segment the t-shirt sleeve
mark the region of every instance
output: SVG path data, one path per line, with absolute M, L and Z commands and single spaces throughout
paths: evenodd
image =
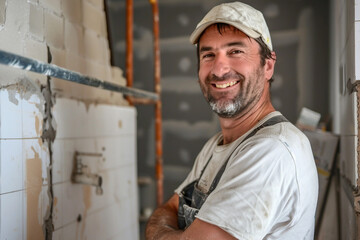
M 241 150 L 234 154 L 234 158 L 230 159 L 224 172 L 215 190 L 210 194 L 197 215 L 197 218 L 209 223 L 216 225 L 239 239 L 263 239 L 267 233 L 271 230 L 272 226 L 279 214 L 277 213 L 290 209 L 294 210 L 298 196 L 298 189 L 296 179 L 295 165 L 291 154 L 284 144 L 278 139 L 274 138 L 263 138 L 261 139 L 253 139 L 244 145 Z M 284 224 L 291 224 L 291 212 L 288 212 L 289 218 L 284 218 Z M 290 205 L 294 207 L 287 207 Z

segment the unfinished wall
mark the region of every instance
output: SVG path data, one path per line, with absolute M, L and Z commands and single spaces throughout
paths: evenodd
M 356 98 L 356 94 L 349 91 L 348 86 L 360 79 L 360 0 L 331 0 L 331 37 L 330 74 L 330 79 L 331 83 L 330 94 L 330 103 L 332 114 L 334 118 L 333 126 L 334 132 L 340 136 L 340 173 L 341 177 L 340 196 L 340 207 L 341 215 L 339 220 L 341 235 L 340 239 L 359 239 L 359 233 L 356 227 L 356 220 L 354 208 L 354 200 L 353 191 L 357 185 L 358 173 L 358 165 L 357 161 L 358 157 L 357 151 L 358 141 L 358 124 L 357 120 L 359 112 Z M 338 239 L 331 235 L 332 231 L 330 226 L 323 239 Z M 337 223 L 335 221 L 335 228 Z
M 122 95 L 15 69 L 0 65 L 0 235 L 0 239 L 128 239 L 138 239 L 137 189 L 136 164 L 136 110 L 132 107 L 128 106 Z M 121 70 L 110 66 L 110 60 L 103 0 L 0 0 L 0 49 L 53 64 L 104 80 L 123 85 L 124 81 Z M 93 186 L 71 183 L 71 175 L 73 170 L 75 151 L 100 154 L 95 157 L 83 156 L 82 163 L 87 165 L 90 172 L 101 176 L 103 180 L 103 195 L 97 195 Z

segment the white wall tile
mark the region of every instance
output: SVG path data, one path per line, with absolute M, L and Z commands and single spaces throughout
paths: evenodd
M 0 159 L 1 157 L 0 168 L 1 171 L 0 176 L 0 192 L 1 194 L 10 192 L 17 191 L 24 189 L 23 168 L 22 145 L 22 140 L 0 140 Z
M 53 222 L 55 230 L 60 229 L 63 227 L 63 184 L 54 184 L 53 187 L 54 198 L 53 209 Z
M 0 239 L 4 240 L 7 239 L 25 239 L 23 223 L 22 218 L 23 220 L 22 202 L 23 198 L 23 194 L 22 190 L 17 192 L 14 192 L 0 195 L 0 220 L 1 224 L 0 229 Z
M 70 239 L 77 239 L 75 238 L 64 238 L 63 235 L 63 228 L 59 228 L 61 229 L 57 229 L 53 232 L 52 237 L 53 240 L 57 240 Z
M 64 146 L 63 165 L 63 171 L 64 169 L 63 176 L 63 181 L 69 181 L 71 180 L 71 176 L 73 169 L 75 149 L 75 140 L 70 139 L 66 139 L 65 141 L 64 139 Z
M 360 0 L 355 0 L 355 21 L 360 21 Z
M 341 230 L 341 234 L 342 234 L 340 239 L 356 239 L 356 228 L 357 230 L 356 223 L 356 217 L 354 213 L 353 201 L 348 198 L 347 194 L 344 190 L 344 184 L 348 184 L 347 183 L 343 183 L 341 188 L 340 189 L 340 205 L 341 203 L 340 219 L 341 223 L 340 224 Z
M 355 23 L 355 61 L 355 80 L 360 80 L 360 20 L 356 22 Z M 358 7 L 357 11 L 359 12 L 358 14 L 360 15 L 360 7 Z
M 356 147 L 357 141 L 357 136 L 341 136 L 340 141 L 340 169 L 342 176 L 343 174 L 346 179 L 348 179 L 353 186 L 356 186 L 357 174 L 357 150 L 356 152 L 357 146 Z
M 47 168 L 49 159 L 47 150 L 46 146 L 43 146 L 40 139 L 23 139 L 23 147 L 22 151 L 23 157 L 23 174 L 24 178 L 25 188 L 38 188 L 38 187 L 48 183 Z
M 57 99 L 53 112 L 57 125 L 57 138 L 73 138 L 114 136 L 128 134 L 134 134 L 136 131 L 136 109 L 132 107 L 115 106 L 105 105 L 91 105 L 86 108 L 85 104 L 77 101 L 66 99 Z
M 80 239 L 80 235 L 83 231 L 81 227 L 81 223 L 75 222 L 67 225 L 64 225 L 64 227 L 62 230 L 62 236 L 61 240 L 66 239 L 72 239 L 76 240 Z
M 35 94 L 31 96 L 29 100 L 22 100 L 22 120 L 23 138 L 41 138 L 41 137 L 43 130 L 43 116 L 41 112 L 40 111 L 39 107 L 43 107 L 41 105 L 41 101 L 38 95 Z
M 64 140 L 60 139 L 55 139 L 55 140 L 52 145 L 52 157 L 53 165 L 52 172 L 53 180 L 52 178 L 53 184 L 61 183 L 63 181 L 64 171 Z
M 63 225 L 66 225 L 73 222 L 76 222 L 76 220 L 79 215 L 83 215 L 85 211 L 85 207 L 83 193 L 83 185 L 79 184 L 73 184 L 69 182 L 67 182 L 63 184 L 63 195 L 61 199 L 58 201 L 62 201 L 63 211 Z
M 345 93 L 345 95 L 341 95 L 339 99 L 340 105 L 339 103 L 340 109 L 339 113 L 341 117 L 342 116 L 340 119 L 341 123 L 340 128 L 340 134 L 343 135 L 357 135 L 357 130 L 358 132 L 357 125 L 357 100 L 355 92 L 351 94 Z
M 10 94 L 5 90 L 1 90 L 1 104 L 0 115 L 1 129 L 0 133 L 1 135 L 0 139 L 9 138 L 22 138 L 22 101 L 18 93 L 11 91 Z M 9 96 L 13 100 L 11 101 L 9 100 Z

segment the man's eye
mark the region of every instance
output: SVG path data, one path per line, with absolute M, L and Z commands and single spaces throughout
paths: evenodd
M 201 57 L 204 59 L 214 57 L 214 54 L 210 53 L 209 54 L 205 54 Z
M 231 53 L 229 54 L 239 54 L 244 52 L 240 50 L 233 50 L 229 52 Z

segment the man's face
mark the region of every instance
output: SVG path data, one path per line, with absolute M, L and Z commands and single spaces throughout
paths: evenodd
M 206 29 L 199 41 L 199 83 L 203 93 L 212 108 L 220 117 L 227 118 L 235 117 L 244 111 L 248 111 L 259 101 L 264 89 L 266 80 L 264 76 L 264 66 L 260 66 L 259 44 L 254 40 L 250 38 L 242 32 L 234 29 L 233 27 L 225 28 L 220 35 L 217 26 L 213 25 Z

